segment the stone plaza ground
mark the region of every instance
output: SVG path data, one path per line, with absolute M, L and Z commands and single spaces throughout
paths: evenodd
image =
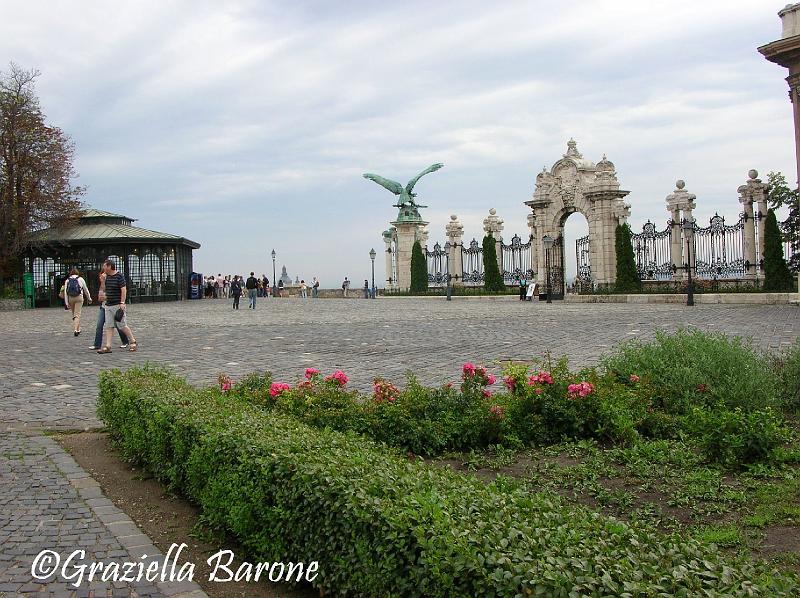
M 621 342 L 636 338 L 651 339 L 656 330 L 689 327 L 749 337 L 761 348 L 779 350 L 795 342 L 800 330 L 800 308 L 791 306 L 667 305 L 528 303 L 506 297 L 445 300 L 441 298 L 381 298 L 377 300 L 260 300 L 256 310 L 232 311 L 227 301 L 215 300 L 130 306 L 129 321 L 140 344 L 136 354 L 116 347 L 111 355 L 99 355 L 87 349 L 92 342 L 97 307 L 85 309 L 82 336 L 74 338 L 66 311 L 55 309 L 0 313 L 0 546 L 0 594 L 44 590 L 57 595 L 70 595 L 64 580 L 32 581 L 29 569 L 34 555 L 47 548 L 66 555 L 79 547 L 87 551 L 87 560 L 136 560 L 141 553 L 155 559 L 164 558 L 118 507 L 103 496 L 97 483 L 44 431 L 53 430 L 83 430 L 103 427 L 95 414 L 97 374 L 104 369 L 154 362 L 167 365 L 196 384 L 214 384 L 222 371 L 236 379 L 250 372 L 272 370 L 277 380 L 296 381 L 310 365 L 326 373 L 341 368 L 350 378 L 351 387 L 368 391 L 376 375 L 402 384 L 406 371 L 413 371 L 423 384 L 439 384 L 458 379 L 463 361 L 485 364 L 497 373 L 503 360 L 531 360 L 549 352 L 555 357 L 567 355 L 572 366 L 590 365 Z M 119 583 L 112 595 L 203 595 L 195 584 Z M 106 583 L 83 587 L 76 595 L 105 595 Z

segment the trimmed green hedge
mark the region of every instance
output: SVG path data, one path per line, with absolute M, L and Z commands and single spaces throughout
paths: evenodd
M 221 395 L 216 389 L 196 390 L 165 370 L 150 367 L 101 373 L 98 412 L 125 457 L 144 466 L 160 480 L 201 506 L 205 522 L 235 535 L 248 552 L 249 561 L 319 561 L 319 574 L 313 583 L 329 594 L 355 596 L 650 596 L 795 595 L 800 588 L 793 577 L 759 573 L 749 564 L 730 565 L 711 547 L 626 524 L 579 507 L 566 506 L 556 495 L 526 492 L 521 486 L 503 478 L 486 486 L 476 478 L 411 461 L 385 447 L 355 435 L 311 428 L 290 417 L 268 412 Z

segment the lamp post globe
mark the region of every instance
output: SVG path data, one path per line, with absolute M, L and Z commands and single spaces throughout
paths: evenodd
M 546 261 L 546 292 L 547 296 L 546 303 L 552 303 L 550 264 L 550 251 L 554 244 L 554 239 L 550 235 L 546 235 L 542 238 L 542 242 L 545 249 Z
M 369 253 L 371 261 L 372 270 L 371 293 L 371 298 L 374 299 L 376 298 L 375 279 L 375 264 L 376 252 L 373 247 Z

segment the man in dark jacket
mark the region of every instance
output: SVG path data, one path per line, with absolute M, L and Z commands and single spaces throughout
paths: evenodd
M 238 275 L 236 275 L 230 285 L 229 291 L 233 298 L 233 309 L 238 311 L 240 298 L 242 294 L 242 287 L 241 282 Z
M 256 300 L 258 284 L 258 280 L 254 277 L 254 272 L 250 272 L 250 277 L 246 281 L 245 286 L 248 292 L 249 302 L 249 307 L 254 310 L 256 307 Z

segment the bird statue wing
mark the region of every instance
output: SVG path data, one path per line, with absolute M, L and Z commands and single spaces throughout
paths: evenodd
M 406 192 L 410 194 L 414 187 L 417 181 L 423 176 L 429 173 L 434 172 L 442 168 L 445 165 L 441 163 L 437 163 L 430 166 L 417 175 L 417 176 L 410 180 L 406 186 Z
M 362 176 L 367 179 L 375 182 L 390 191 L 396 195 L 402 194 L 403 188 L 401 184 L 395 181 L 390 180 L 375 174 L 366 173 Z

